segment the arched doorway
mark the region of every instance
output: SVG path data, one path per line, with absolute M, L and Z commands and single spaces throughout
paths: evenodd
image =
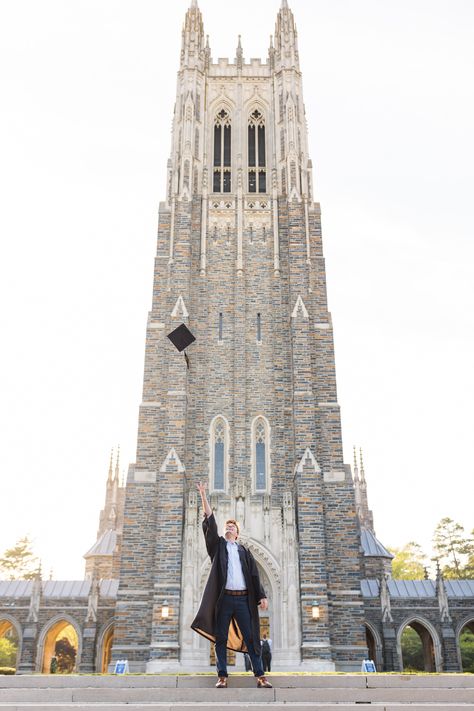
M 474 618 L 466 623 L 464 625 L 461 629 L 459 636 L 459 647 L 463 672 L 467 672 L 474 673 Z
M 99 665 L 99 669 L 100 673 L 107 673 L 111 658 L 112 647 L 114 635 L 114 625 L 110 624 L 106 629 L 103 635 L 101 647 Z
M 10 618 L 0 618 L 0 667 L 16 669 L 19 655 L 20 641 L 17 625 Z
M 403 671 L 413 671 L 436 672 L 435 648 L 432 636 L 428 628 L 417 620 L 413 620 L 404 626 L 400 639 L 402 666 Z
M 43 636 L 43 649 L 41 667 L 42 673 L 71 673 L 75 671 L 77 666 L 79 646 L 79 639 L 77 630 L 70 620 L 64 619 L 59 619 L 54 622 L 46 631 Z
M 365 628 L 366 636 L 366 640 L 368 652 L 369 659 L 375 662 L 377 654 L 375 638 L 370 628 L 366 624 Z
M 375 663 L 377 671 L 383 671 L 384 666 L 383 661 L 382 643 L 380 635 L 376 628 L 367 622 L 365 624 L 366 642 L 368 650 L 368 658 Z

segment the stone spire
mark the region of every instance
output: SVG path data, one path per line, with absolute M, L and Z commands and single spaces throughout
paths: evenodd
M 113 448 L 111 451 L 109 466 L 107 483 L 108 485 L 112 484 L 113 478 Z
M 437 560 L 436 592 L 438 600 L 441 622 L 444 623 L 451 623 L 451 618 L 449 608 L 448 598 L 444 580 L 440 567 L 439 560 Z
M 354 473 L 354 482 L 359 482 L 359 472 L 358 468 L 356 451 L 356 447 L 354 444 L 353 449 L 354 467 L 353 465 Z
M 243 53 L 241 41 L 241 35 L 238 35 L 238 43 L 236 51 L 236 62 L 238 69 L 242 70 L 243 62 Z
M 40 603 L 41 603 L 42 587 L 42 566 L 40 561 L 36 575 L 33 581 L 30 600 L 27 622 L 34 623 L 38 622 Z
M 292 68 L 299 70 L 299 58 L 297 32 L 293 14 L 289 8 L 286 0 L 283 0 L 277 18 L 275 30 L 275 41 L 276 61 L 277 67 Z
M 181 68 L 187 67 L 191 68 L 196 67 L 203 58 L 203 54 L 205 47 L 205 39 L 202 15 L 196 0 L 192 0 L 191 4 L 186 14 L 182 34 L 181 64 Z
M 362 448 L 360 448 L 360 456 L 361 476 L 361 483 L 362 481 L 365 485 L 366 484 L 364 467 L 363 460 L 363 455 Z
M 361 499 L 360 482 L 356 451 L 356 447 L 354 445 L 353 450 L 354 461 L 353 466 L 353 477 L 355 494 L 356 512 L 358 516 L 361 523 Z
M 118 445 L 117 451 L 117 455 L 115 469 L 114 480 L 117 481 L 119 480 L 119 472 L 120 452 L 120 445 Z
M 368 506 L 367 486 L 364 469 L 362 449 L 359 450 L 360 462 L 360 468 L 358 467 L 356 449 L 354 445 L 354 484 L 356 505 L 356 509 L 359 519 L 361 527 L 368 529 L 374 534 L 374 530 L 373 515 Z
M 118 445 L 116 462 L 115 466 L 115 470 L 113 486 L 113 490 L 112 499 L 114 505 L 117 501 L 117 496 L 118 490 L 120 486 L 120 468 L 119 470 L 120 462 L 120 445 Z
M 98 537 L 103 534 L 105 530 L 114 529 L 116 525 L 117 509 L 117 504 L 119 496 L 120 480 L 120 446 L 117 447 L 117 456 L 115 462 L 115 467 L 113 466 L 114 450 L 112 448 L 109 466 L 104 507 L 100 515 L 100 520 L 98 533 Z

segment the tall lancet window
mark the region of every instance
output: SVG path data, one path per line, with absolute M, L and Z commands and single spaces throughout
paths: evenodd
M 249 169 L 248 176 L 248 191 L 255 193 L 266 193 L 266 156 L 265 133 L 265 126 L 264 117 L 257 108 L 249 115 L 248 132 L 248 165 Z
M 229 439 L 228 432 L 228 422 L 221 416 L 217 416 L 212 422 L 210 430 L 210 464 L 211 474 L 210 479 L 212 491 L 225 491 L 227 487 L 228 457 L 228 443 Z
M 218 193 L 222 192 L 227 193 L 231 192 L 231 129 L 230 116 L 226 110 L 221 109 L 216 116 L 214 124 L 214 150 L 213 173 L 213 191 Z
M 252 427 L 252 471 L 253 489 L 256 493 L 263 492 L 268 492 L 270 488 L 270 428 L 267 420 L 263 417 L 259 417 L 254 420 Z

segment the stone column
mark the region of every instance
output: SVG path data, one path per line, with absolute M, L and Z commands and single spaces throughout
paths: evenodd
M 96 661 L 97 619 L 97 613 L 100 591 L 100 581 L 95 577 L 91 582 L 88 598 L 88 608 L 84 625 L 82 639 L 83 637 L 81 656 L 78 671 L 81 673 L 92 673 L 98 671 L 95 667 Z
M 30 623 L 24 628 L 22 640 L 21 657 L 17 669 L 17 674 L 29 674 L 43 670 L 37 668 L 37 661 L 36 657 L 37 653 L 38 631 L 38 625 L 35 623 Z

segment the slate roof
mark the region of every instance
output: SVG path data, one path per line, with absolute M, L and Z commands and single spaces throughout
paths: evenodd
M 361 528 L 361 544 L 364 552 L 364 556 L 369 557 L 382 557 L 390 559 L 395 558 L 378 540 L 373 532 L 366 528 Z
M 107 530 L 102 535 L 84 556 L 85 559 L 93 556 L 113 555 L 116 547 L 117 535 L 114 530 Z
M 83 581 L 42 581 L 42 596 L 46 598 L 87 598 L 90 592 L 91 580 L 85 580 Z M 33 581 L 0 581 L 0 598 L 4 597 L 17 598 L 30 598 L 33 585 Z M 100 596 L 103 598 L 116 598 L 119 581 L 111 579 L 112 580 L 101 580 L 100 585 Z
M 387 584 L 391 598 L 436 598 L 436 583 L 432 580 L 399 580 L 389 579 Z M 474 597 L 474 580 L 446 580 L 445 583 L 448 598 L 465 598 Z M 379 596 L 379 581 L 374 579 L 366 579 L 361 581 L 361 590 L 363 597 L 372 598 Z

